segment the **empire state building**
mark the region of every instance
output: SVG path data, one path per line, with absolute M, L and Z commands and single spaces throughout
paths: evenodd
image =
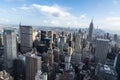
M 88 36 L 88 41 L 90 41 L 91 43 L 92 39 L 93 29 L 93 21 L 92 19 L 89 27 Z

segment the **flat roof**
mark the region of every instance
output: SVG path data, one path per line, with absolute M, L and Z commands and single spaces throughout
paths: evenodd
M 108 41 L 110 40 L 106 39 L 97 38 L 97 40 L 102 41 Z

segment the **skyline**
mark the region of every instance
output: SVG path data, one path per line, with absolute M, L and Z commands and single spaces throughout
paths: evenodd
M 95 20 L 94 21 L 94 28 L 97 28 L 97 26 L 101 29 L 112 31 L 119 31 L 120 29 L 120 10 L 119 12 L 120 4 L 119 6 L 120 0 L 82 0 L 72 0 L 68 1 L 62 0 L 33 0 L 2 0 L 0 4 L 0 24 L 19 24 L 20 21 L 22 24 L 31 25 L 36 25 L 53 26 L 57 26 L 76 27 L 85 28 L 89 26 L 91 19 Z

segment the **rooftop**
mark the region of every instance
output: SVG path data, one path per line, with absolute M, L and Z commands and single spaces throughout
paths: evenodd
M 106 39 L 97 38 L 98 41 L 103 41 L 110 42 L 108 41 L 110 40 Z

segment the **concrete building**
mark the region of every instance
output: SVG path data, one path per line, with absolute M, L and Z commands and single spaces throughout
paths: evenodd
M 30 52 L 28 51 L 32 50 L 33 44 L 33 28 L 30 26 L 21 25 L 19 26 L 20 28 L 20 37 L 21 41 L 21 45 L 20 49 L 21 47 L 21 52 L 23 53 Z
M 25 56 L 21 55 L 19 55 L 17 59 L 14 60 L 14 80 L 25 80 Z
M 120 80 L 120 51 L 116 57 L 115 63 L 114 63 L 117 74 L 117 80 Z
M 100 65 L 102 64 L 98 65 L 98 71 L 97 76 L 98 74 L 98 80 L 116 80 L 116 71 L 115 73 L 114 69 L 107 65 Z M 118 78 L 118 80 L 119 80 L 119 79 Z
M 70 65 L 71 57 L 70 55 L 65 55 L 65 69 L 67 72 L 70 68 L 71 63 Z
M 35 77 L 35 80 L 48 80 L 47 75 L 48 77 L 47 73 L 43 73 L 40 71 L 38 71 Z
M 4 29 L 3 37 L 4 43 L 4 58 L 5 68 L 7 69 L 11 69 L 13 66 L 13 60 L 17 58 L 17 54 L 16 43 L 16 31 L 15 33 L 14 29 L 13 29 L 8 28 Z
M 67 43 L 66 42 L 66 36 L 60 36 L 60 42 L 63 44 Z
M 41 41 L 44 41 L 44 38 L 48 37 L 47 36 L 47 31 L 45 31 L 41 30 Z
M 97 39 L 96 46 L 95 56 L 96 58 L 97 59 L 102 63 L 104 64 L 106 61 L 107 54 L 109 49 L 109 40 L 105 39 Z
M 35 80 L 35 76 L 38 71 L 41 70 L 41 57 L 39 57 L 34 54 L 28 54 L 30 53 L 26 54 L 25 66 L 26 68 L 26 80 Z
M 52 39 L 51 41 L 53 42 L 53 33 L 55 32 L 51 31 L 48 31 L 48 37 Z
M 48 50 L 47 53 L 47 62 L 48 62 L 50 66 L 52 66 L 54 62 L 54 59 L 53 50 Z
M 4 70 L 5 71 L 0 71 L 0 80 L 14 80 L 12 76 Z
M 0 46 L 3 46 L 3 34 L 4 33 L 0 32 Z
M 114 41 L 117 42 L 118 40 L 118 35 L 116 34 L 114 34 Z
M 72 64 L 75 64 L 73 65 L 77 64 L 77 65 L 81 62 L 82 54 L 78 53 L 73 53 L 71 57 L 71 60 Z
M 81 40 L 82 36 L 78 31 L 75 36 L 75 46 L 74 44 L 75 48 L 75 51 L 80 53 L 81 51 Z
M 34 42 L 36 40 L 38 32 L 35 30 L 33 30 L 33 36 L 32 37 Z
M 93 21 L 92 19 L 89 27 L 88 36 L 88 41 L 92 41 L 93 29 Z
M 60 42 L 60 38 L 57 38 L 57 46 L 59 47 L 60 51 L 60 53 L 63 53 L 63 49 L 64 43 Z
M 68 36 L 69 41 L 72 41 L 73 40 L 73 36 L 71 32 Z
M 57 48 L 56 47 L 53 51 L 54 57 L 54 62 L 59 62 L 60 50 Z
M 82 59 L 84 60 L 86 58 L 90 58 L 90 52 L 89 45 L 88 47 L 87 44 L 85 48 L 83 48 L 82 53 Z
M 62 74 L 58 73 L 60 74 L 56 74 L 56 76 L 55 80 L 74 80 L 75 74 L 74 76 L 74 72 L 65 72 Z

